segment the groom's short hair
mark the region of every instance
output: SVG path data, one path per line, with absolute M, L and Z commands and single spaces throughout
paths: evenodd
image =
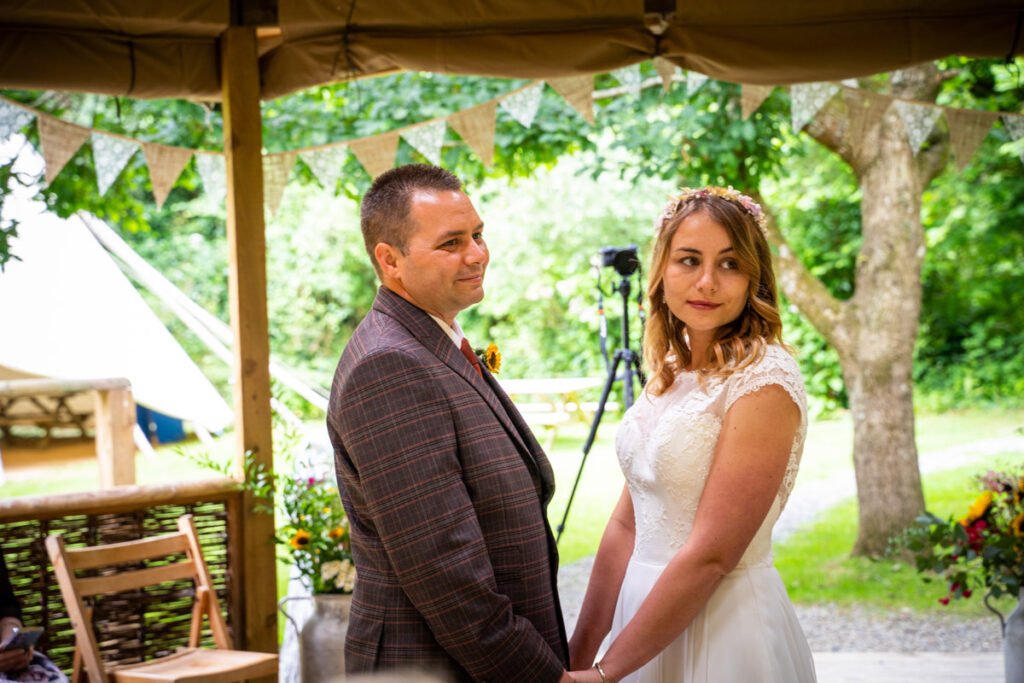
M 407 238 L 411 228 L 409 217 L 412 197 L 416 191 L 462 191 L 462 183 L 455 175 L 445 169 L 425 164 L 408 164 L 388 170 L 376 178 L 361 202 L 361 226 L 365 247 L 372 263 L 379 276 L 380 268 L 374 256 L 374 248 L 378 243 L 383 242 L 406 254 Z

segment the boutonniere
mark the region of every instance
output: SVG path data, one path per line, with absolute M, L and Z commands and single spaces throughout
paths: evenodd
M 492 343 L 485 349 L 476 349 L 476 354 L 483 365 L 487 367 L 492 374 L 497 374 L 500 372 L 502 356 L 496 344 Z

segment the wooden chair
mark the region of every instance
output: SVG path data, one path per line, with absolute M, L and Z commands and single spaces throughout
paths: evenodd
M 230 649 L 229 635 L 203 556 L 191 515 L 184 515 L 178 521 L 179 532 L 127 542 L 73 549 L 65 548 L 61 535 L 48 535 L 46 545 L 76 636 L 73 683 L 81 682 L 83 666 L 90 683 L 222 683 L 277 675 L 277 655 Z M 147 586 L 181 579 L 193 579 L 195 594 L 188 647 L 169 655 L 134 664 L 108 666 L 101 660 L 90 609 L 83 598 L 135 590 Z M 183 560 L 145 568 L 128 568 L 116 573 L 79 577 L 76 572 L 111 567 L 183 554 Z M 208 618 L 216 649 L 199 647 L 204 614 Z

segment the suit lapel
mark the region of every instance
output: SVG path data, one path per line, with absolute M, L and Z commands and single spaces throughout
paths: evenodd
M 547 489 L 550 478 L 550 466 L 545 460 L 542 466 L 538 461 L 533 447 L 536 443 L 532 436 L 524 440 L 524 434 L 529 434 L 528 430 L 522 431 L 519 425 L 513 422 L 511 415 L 518 415 L 517 411 L 506 408 L 504 401 L 511 407 L 511 403 L 488 370 L 483 367 L 483 377 L 477 374 L 474 368 L 448 336 L 428 314 L 384 287 L 380 287 L 373 305 L 374 309 L 397 320 L 410 331 L 413 337 L 474 388 L 499 420 L 514 442 L 529 467 L 538 477 Z

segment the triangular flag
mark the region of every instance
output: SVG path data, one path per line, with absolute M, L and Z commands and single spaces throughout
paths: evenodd
M 859 81 L 855 78 L 849 78 L 841 80 L 841 84 L 851 88 L 859 88 Z
M 400 136 L 434 165 L 440 165 L 442 148 L 445 132 L 447 127 L 444 119 L 437 119 L 423 124 L 410 127 L 400 131 Z
M 399 138 L 399 134 L 395 131 L 375 136 L 351 141 L 349 147 L 371 177 L 375 178 L 382 173 L 390 169 L 394 166 Z
M 792 125 L 794 132 L 798 132 L 812 120 L 825 104 L 832 97 L 839 91 L 839 87 L 831 83 L 821 82 L 817 83 L 795 84 L 790 88 Z
M 987 135 L 997 116 L 993 113 L 979 111 L 951 108 L 944 110 L 949 128 L 950 142 L 958 171 L 962 171 L 969 163 L 978 147 Z
M 612 71 L 611 74 L 619 83 L 625 87 L 628 93 L 634 97 L 638 97 L 641 91 L 642 77 L 639 64 L 635 64 Z
M 942 112 L 942 107 L 924 105 L 900 100 L 896 100 L 893 104 L 903 123 L 912 152 L 916 156 L 925 141 L 931 133 L 939 116 Z
M 37 119 L 41 150 L 45 161 L 45 178 L 48 185 L 52 182 L 70 159 L 74 155 L 89 136 L 90 130 L 46 115 L 40 115 Z
M 775 86 L 742 84 L 741 89 L 741 102 L 742 118 L 747 119 L 754 113 L 771 93 Z
M 193 151 L 187 148 L 163 145 L 154 143 L 142 143 L 143 150 L 149 170 L 154 197 L 157 208 L 162 207 L 171 189 L 177 180 L 184 168 L 192 157 Z
M 95 169 L 99 194 L 103 196 L 119 175 L 129 160 L 139 148 L 139 144 L 135 141 L 93 132 L 91 136 Z
M 1015 142 L 1024 137 L 1024 116 L 1006 114 L 1002 116 L 1002 120 L 1004 127 L 1007 131 L 1011 139 Z M 1021 150 L 1020 157 L 1024 163 L 1024 149 Z
M 220 153 L 202 153 L 196 155 L 196 166 L 202 181 L 204 193 L 209 200 L 217 203 L 226 200 L 226 164 L 224 155 Z
M 657 57 L 653 61 L 653 65 L 656 71 L 662 80 L 663 90 L 667 93 L 671 88 L 675 74 L 677 70 L 677 66 L 665 58 Z
M 519 91 L 514 92 L 500 100 L 500 106 L 504 110 L 523 126 L 530 128 L 539 108 L 542 92 L 543 82 L 538 82 Z
M 5 142 L 10 136 L 19 131 L 27 125 L 35 118 L 35 113 L 2 100 L 0 100 L 0 143 Z
M 686 74 L 686 82 L 687 96 L 691 96 L 710 79 L 709 77 L 701 73 L 693 71 L 688 71 Z
M 267 154 L 263 158 L 264 201 L 266 208 L 271 216 L 275 215 L 278 209 L 293 166 L 297 158 L 297 154 L 293 152 Z
M 846 90 L 844 94 L 848 113 L 847 140 L 856 147 L 865 137 L 873 127 L 880 123 L 886 111 L 891 103 L 890 99 L 867 90 Z
M 547 81 L 550 86 L 557 92 L 592 126 L 595 122 L 593 107 L 593 75 L 583 75 L 561 78 L 554 78 Z
M 324 189 L 333 194 L 343 171 L 346 153 L 346 148 L 343 144 L 299 153 L 302 159 L 317 178 Z
M 489 169 L 493 163 L 497 104 L 492 100 L 485 103 L 449 116 L 448 123 Z

